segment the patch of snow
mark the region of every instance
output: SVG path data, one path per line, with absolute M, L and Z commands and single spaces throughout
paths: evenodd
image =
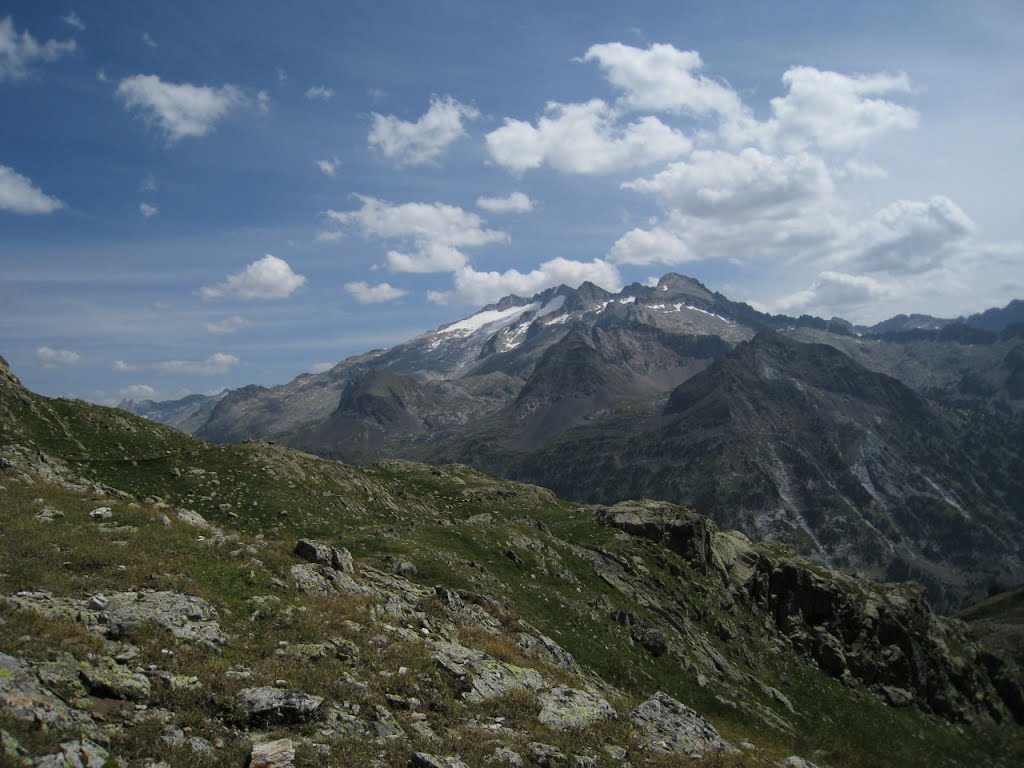
M 568 321 L 576 316 L 567 313 L 555 317 L 547 321 L 545 324 L 550 326 L 551 325 L 559 324 L 568 322 Z
M 662 291 L 668 291 L 668 289 L 667 285 L 663 285 L 661 288 Z
M 553 313 L 562 308 L 565 302 L 565 297 L 561 295 L 555 297 L 546 304 L 536 313 L 536 317 L 543 317 Z
M 483 311 L 461 321 L 452 324 L 438 331 L 439 334 L 456 334 L 462 336 L 470 335 L 479 331 L 483 330 L 490 334 L 495 332 L 506 326 L 510 325 L 524 314 L 539 309 L 539 304 L 535 302 L 527 305 L 511 307 L 504 310 L 491 310 Z
M 733 322 L 724 317 L 703 309 L 694 306 L 688 305 L 682 305 L 691 310 L 719 319 L 728 324 L 733 324 Z M 679 309 L 680 305 L 676 305 L 677 309 Z
M 636 296 L 628 296 L 618 300 L 620 304 L 634 303 L 636 300 Z

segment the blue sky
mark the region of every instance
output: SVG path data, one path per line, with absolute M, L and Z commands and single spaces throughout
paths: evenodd
M 109 2 L 7 2 L 0 11 L 0 350 L 28 386 L 43 392 L 113 403 L 125 396 L 167 398 L 250 383 L 275 384 L 365 350 L 398 342 L 504 296 L 587 279 L 612 288 L 677 270 L 763 309 L 876 321 L 901 311 L 954 316 L 1024 297 L 1024 152 L 1024 6 L 1017 2 L 469 2 Z

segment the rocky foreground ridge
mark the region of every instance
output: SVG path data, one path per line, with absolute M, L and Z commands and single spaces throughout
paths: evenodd
M 496 480 L 467 467 L 388 462 L 359 470 L 261 442 L 217 447 L 116 411 L 33 395 L 0 363 L 0 765 L 107 765 L 654 766 L 687 765 L 698 756 L 706 765 L 1015 765 L 1023 753 L 1021 677 L 1012 657 L 979 645 L 968 624 L 935 616 L 918 586 L 879 583 L 830 571 L 779 546 L 756 544 L 684 508 L 652 501 L 589 507 L 567 504 L 541 488 Z

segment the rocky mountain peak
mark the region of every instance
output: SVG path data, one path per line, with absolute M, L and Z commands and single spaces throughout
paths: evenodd
M 675 273 L 667 273 L 658 282 L 656 290 L 659 294 L 664 294 L 668 297 L 687 297 L 710 303 L 714 301 L 715 297 L 702 283 L 693 278 Z

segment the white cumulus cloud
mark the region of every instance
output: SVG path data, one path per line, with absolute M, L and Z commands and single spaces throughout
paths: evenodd
M 877 96 L 910 92 L 910 79 L 904 74 L 893 75 L 882 73 L 852 76 L 805 66 L 789 68 L 781 79 L 788 89 L 787 95 L 771 99 L 772 117 L 765 122 L 748 121 L 735 127 L 726 137 L 733 143 L 759 142 L 764 148 L 797 151 L 813 146 L 828 152 L 850 152 L 861 148 L 877 137 L 895 130 L 908 130 L 916 127 L 919 117 L 917 111 Z
M 615 242 L 609 252 L 609 258 L 613 263 L 639 265 L 662 264 L 668 265 L 685 263 L 699 258 L 685 241 L 675 234 L 661 227 L 656 227 L 650 230 L 636 228 L 626 233 Z
M 492 160 L 509 171 L 518 173 L 547 165 L 564 173 L 583 174 L 609 173 L 643 166 L 676 158 L 688 153 L 693 146 L 689 139 L 651 115 L 625 125 L 620 125 L 617 112 L 599 98 L 583 103 L 564 104 L 551 101 L 536 125 L 508 117 L 502 126 L 486 135 L 486 144 Z
M 651 111 L 686 112 L 699 116 L 718 114 L 730 117 L 738 116 L 743 110 L 741 100 L 732 89 L 699 73 L 704 64 L 697 51 L 681 51 L 669 44 L 654 44 L 645 50 L 615 42 L 590 46 L 582 60 L 597 62 L 612 86 L 624 93 L 619 103 L 630 110 Z
M 865 271 L 913 274 L 925 272 L 940 266 L 949 259 L 959 255 L 975 233 L 975 224 L 965 212 L 946 196 L 935 196 L 926 202 L 899 200 L 887 206 L 872 217 L 859 223 L 851 228 L 846 238 L 843 261 Z
M 481 196 L 477 198 L 476 205 L 480 208 L 487 211 L 500 214 L 509 213 L 524 213 L 532 211 L 535 203 L 526 194 L 519 192 L 514 192 L 504 197 L 491 197 Z
M 64 207 L 63 202 L 56 198 L 45 194 L 28 179 L 7 166 L 0 165 L 0 210 L 5 210 L 20 214 L 44 214 L 51 213 Z
M 479 118 L 479 111 L 474 107 L 460 103 L 450 96 L 432 98 L 427 112 L 414 122 L 408 122 L 391 115 L 373 114 L 373 122 L 368 138 L 369 146 L 378 150 L 386 157 L 394 160 L 401 165 L 421 165 L 433 162 L 454 142 L 466 134 L 462 120 L 470 121 Z
M 157 391 L 154 387 L 144 384 L 134 384 L 119 390 L 118 394 L 124 398 L 137 401 L 146 400 L 151 400 L 155 399 L 157 395 Z
M 368 196 L 357 196 L 363 207 L 355 211 L 326 211 L 327 217 L 341 224 L 357 227 L 366 238 L 397 242 L 404 250 L 392 249 L 387 255 L 389 267 L 395 272 L 435 272 L 452 271 L 464 265 L 467 259 L 460 249 L 483 246 L 491 243 L 507 241 L 507 233 L 485 228 L 484 221 L 476 214 L 455 206 L 438 203 L 416 203 L 394 204 Z
M 455 273 L 453 290 L 449 292 L 429 292 L 428 298 L 437 303 L 445 303 L 453 298 L 465 303 L 480 305 L 490 303 L 510 294 L 529 296 L 545 289 L 563 284 L 575 288 L 587 280 L 609 290 L 619 291 L 622 286 L 621 276 L 615 266 L 601 259 L 584 262 L 555 257 L 526 273 L 513 269 L 502 272 L 492 271 L 478 271 L 467 265 Z
M 36 61 L 51 62 L 77 49 L 74 39 L 61 42 L 51 39 L 41 44 L 25 29 L 19 34 L 14 26 L 12 18 L 8 17 L 0 20 L 0 82 L 7 80 L 17 81 L 28 77 L 32 63 Z
M 136 75 L 122 79 L 116 91 L 127 108 L 139 111 L 146 120 L 165 133 L 169 142 L 174 142 L 187 137 L 202 137 L 211 132 L 217 124 L 233 110 L 247 104 L 247 99 L 239 88 L 229 84 L 217 87 L 165 82 L 155 75 Z
M 821 273 L 809 287 L 778 300 L 775 304 L 776 311 L 790 314 L 809 313 L 830 316 L 889 298 L 893 295 L 894 291 L 890 285 L 869 276 L 828 271 Z
M 36 358 L 38 363 L 44 367 L 52 367 L 72 365 L 78 363 L 81 359 L 81 355 L 74 351 L 62 349 L 55 349 L 48 346 L 43 346 L 36 349 Z
M 269 254 L 264 257 L 247 265 L 243 271 L 228 276 L 224 282 L 213 286 L 205 286 L 200 289 L 200 294 L 203 298 L 210 299 L 225 297 L 233 297 L 244 300 L 257 299 L 281 299 L 289 296 L 307 281 L 305 276 L 295 273 L 286 261 Z
M 408 291 L 396 288 L 385 282 L 373 285 L 363 281 L 345 283 L 344 288 L 359 304 L 368 304 L 388 302 L 406 295 Z
M 223 353 L 214 353 L 203 361 L 173 360 L 155 363 L 152 369 L 165 374 L 212 375 L 221 375 L 229 372 L 241 362 L 237 356 Z

